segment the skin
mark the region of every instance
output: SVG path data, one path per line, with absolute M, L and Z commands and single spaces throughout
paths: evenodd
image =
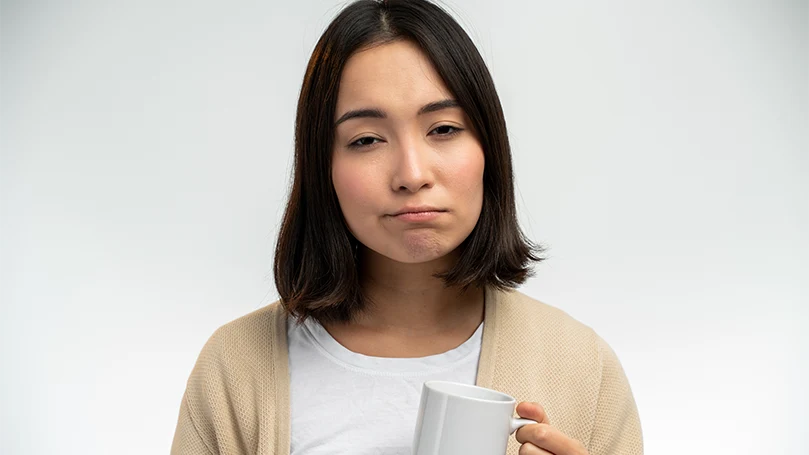
M 441 353 L 458 346 L 471 336 L 483 319 L 483 294 L 481 290 L 448 289 L 432 274 L 445 270 L 457 260 L 457 248 L 475 227 L 482 208 L 484 159 L 483 149 L 462 108 L 450 107 L 419 115 L 419 110 L 431 103 L 455 99 L 417 45 L 407 41 L 396 41 L 358 51 L 346 62 L 339 87 L 335 123 L 349 111 L 375 109 L 384 112 L 386 118 L 360 117 L 340 122 L 336 128 L 332 158 L 332 176 L 336 193 L 350 232 L 359 240 L 362 258 L 361 285 L 374 303 L 350 325 L 331 325 L 326 329 L 349 349 L 368 355 L 391 357 L 417 357 Z M 409 224 L 390 215 L 410 205 L 429 205 L 444 210 L 434 221 Z
M 421 357 L 442 353 L 459 346 L 471 336 L 483 320 L 483 291 L 472 289 L 466 292 L 444 287 L 443 282 L 431 275 L 448 269 L 458 259 L 458 247 L 469 235 L 479 219 L 483 198 L 484 153 L 480 142 L 466 114 L 457 106 L 439 106 L 429 112 L 420 112 L 425 106 L 454 99 L 425 54 L 412 41 L 400 40 L 363 49 L 351 56 L 343 69 L 335 114 L 336 128 L 332 153 L 332 178 L 341 209 L 351 234 L 361 243 L 357 254 L 362 255 L 361 283 L 372 304 L 349 324 L 329 323 L 324 327 L 340 344 L 355 352 L 376 357 Z M 540 424 L 521 427 L 517 437 L 526 453 L 582 454 L 587 452 L 564 451 L 578 443 L 556 431 L 549 437 L 546 428 L 551 428 L 538 405 L 520 403 L 524 418 L 534 418 L 541 412 Z M 393 215 L 406 206 L 432 206 L 442 211 L 429 221 L 409 222 Z M 361 115 L 345 119 L 346 113 L 376 110 L 378 115 Z
M 567 436 L 551 425 L 546 413 L 542 406 L 537 403 L 529 402 L 522 402 L 517 405 L 516 411 L 520 417 L 535 420 L 538 424 L 525 425 L 515 433 L 516 440 L 522 444 L 519 451 L 519 455 L 588 455 L 588 451 L 580 441 Z

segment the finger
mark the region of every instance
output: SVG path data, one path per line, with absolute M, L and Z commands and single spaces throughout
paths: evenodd
M 578 441 L 567 436 L 557 429 L 547 424 L 533 424 L 527 425 L 519 429 L 515 435 L 518 442 L 523 443 L 530 443 L 549 452 L 557 454 L 574 455 L 587 453 L 583 445 Z
M 543 407 L 537 403 L 529 402 L 522 402 L 517 405 L 516 411 L 520 417 L 534 420 L 540 423 L 551 424 Z
M 534 445 L 529 442 L 529 443 L 522 444 L 519 450 L 518 455 L 555 455 L 551 453 Z

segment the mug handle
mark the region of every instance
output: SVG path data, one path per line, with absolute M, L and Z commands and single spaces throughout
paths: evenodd
M 529 419 L 517 418 L 512 418 L 510 425 L 510 434 L 512 434 L 516 431 L 523 426 L 530 424 L 537 424 L 538 422 Z

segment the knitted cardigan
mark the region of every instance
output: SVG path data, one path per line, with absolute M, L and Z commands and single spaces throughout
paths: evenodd
M 620 454 L 631 455 L 643 453 L 642 435 L 636 404 L 621 364 L 610 346 L 590 328 L 561 311 L 514 290 L 502 291 L 487 287 L 485 294 L 484 328 L 476 384 L 510 394 L 519 401 L 537 402 L 543 406 L 552 425 L 568 436 L 581 441 L 592 455 Z M 287 314 L 278 300 L 218 328 L 204 346 L 190 375 L 180 406 L 178 421 L 171 450 L 171 455 L 253 455 L 288 454 L 290 449 L 290 393 L 286 325 Z M 507 455 L 518 455 L 519 444 L 512 435 L 508 441 Z

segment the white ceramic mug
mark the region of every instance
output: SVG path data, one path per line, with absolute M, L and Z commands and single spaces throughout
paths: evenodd
M 413 445 L 413 455 L 505 455 L 508 437 L 523 425 L 537 423 L 533 420 L 513 418 L 516 400 L 507 394 L 477 386 L 445 381 L 426 381 L 423 386 Z

